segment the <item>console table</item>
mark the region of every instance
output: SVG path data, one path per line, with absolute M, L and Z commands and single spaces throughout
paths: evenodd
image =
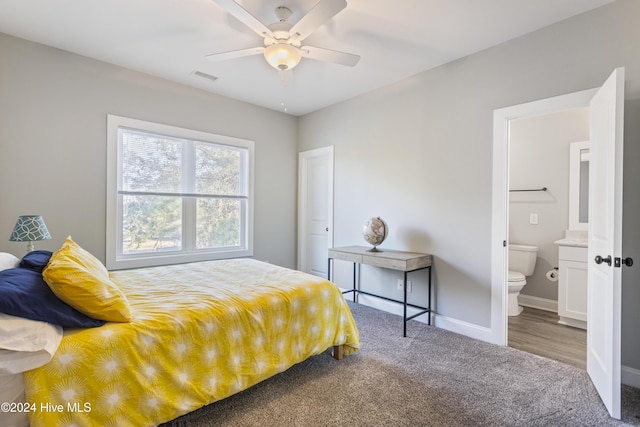
M 353 289 L 347 290 L 342 294 L 353 292 L 353 298 L 355 303 L 357 294 L 363 294 L 390 301 L 403 304 L 403 318 L 404 322 L 403 337 L 406 337 L 406 329 L 407 321 L 429 312 L 428 324 L 431 325 L 431 274 L 432 256 L 428 254 L 388 250 L 370 251 L 368 247 L 358 246 L 348 246 L 328 249 L 328 280 L 331 280 L 331 270 L 332 260 L 340 260 L 353 262 Z M 356 268 L 360 263 L 403 272 L 403 300 L 401 301 L 361 290 L 356 287 Z M 426 307 L 407 303 L 407 273 L 424 269 L 429 269 L 428 280 L 428 299 Z M 407 317 L 407 307 L 419 309 L 418 313 Z

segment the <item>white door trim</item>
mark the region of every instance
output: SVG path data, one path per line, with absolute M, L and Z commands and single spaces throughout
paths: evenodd
M 298 234 L 297 267 L 299 271 L 307 271 L 307 243 L 306 238 L 307 234 L 307 224 L 306 220 L 308 211 L 309 196 L 306 191 L 308 182 L 308 165 L 310 160 L 319 157 L 328 157 L 329 160 L 328 165 L 329 169 L 328 176 L 328 227 L 329 229 L 327 239 L 328 247 L 333 247 L 333 206 L 334 174 L 334 146 L 325 147 L 306 151 L 299 153 L 298 176 Z
M 507 252 L 504 242 L 509 242 L 508 229 L 509 220 L 508 213 L 508 203 L 509 199 L 508 186 L 508 164 L 509 122 L 514 119 L 537 116 L 570 109 L 588 107 L 591 99 L 596 92 L 596 88 L 494 110 L 493 163 L 492 198 L 492 231 L 491 254 L 492 261 L 491 288 L 491 342 L 501 345 L 507 345 L 507 328 L 508 324 L 506 283 L 507 277 Z

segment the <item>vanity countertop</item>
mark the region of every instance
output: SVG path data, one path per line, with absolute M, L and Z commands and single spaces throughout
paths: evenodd
M 583 247 L 588 247 L 588 242 L 586 239 L 568 238 L 564 238 L 553 242 L 557 245 L 562 246 Z
M 588 247 L 588 235 L 586 231 L 576 230 L 565 230 L 565 238 L 555 241 L 554 243 L 559 246 L 585 247 Z

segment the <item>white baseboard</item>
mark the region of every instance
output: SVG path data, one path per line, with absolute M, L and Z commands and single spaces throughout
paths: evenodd
M 476 339 L 491 343 L 493 338 L 492 330 L 489 328 L 480 326 L 441 315 L 435 315 L 435 325 L 440 328 L 453 332 L 468 336 Z
M 585 321 L 560 316 L 559 320 L 558 321 L 559 324 L 565 325 L 585 330 L 587 329 L 587 322 Z
M 621 370 L 621 383 L 632 387 L 640 389 L 640 370 L 622 365 Z
M 518 300 L 520 305 L 538 309 L 558 313 L 558 304 L 557 300 L 548 299 L 532 296 L 520 294 L 518 297 Z

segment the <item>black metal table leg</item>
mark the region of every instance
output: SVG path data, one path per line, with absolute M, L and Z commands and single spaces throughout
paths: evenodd
M 431 325 L 431 318 L 432 308 L 431 303 L 432 299 L 431 292 L 432 294 L 432 289 L 431 274 L 432 276 L 431 266 L 429 266 L 428 269 L 428 303 L 427 307 L 429 308 L 428 319 L 428 325 Z
M 403 301 L 404 305 L 403 310 L 403 319 L 404 323 L 403 328 L 403 337 L 406 337 L 407 321 L 407 272 L 404 272 L 403 279 L 403 291 L 404 297 Z
M 357 264 L 355 261 L 353 264 L 353 301 L 356 302 L 357 302 L 357 297 L 356 278 L 356 274 Z

